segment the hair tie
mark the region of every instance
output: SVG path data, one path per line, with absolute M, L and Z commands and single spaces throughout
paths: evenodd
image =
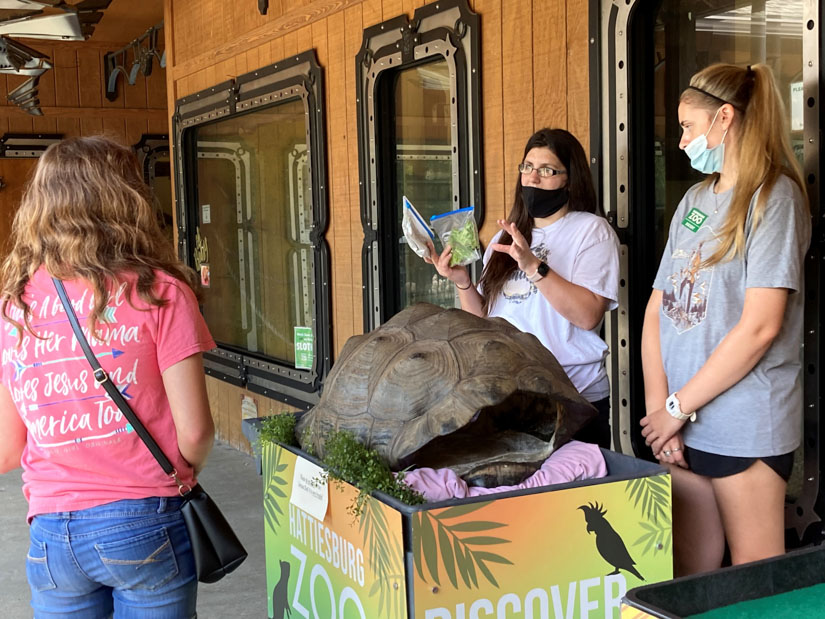
M 747 65 L 746 72 L 746 78 L 753 79 L 755 78 L 755 73 L 753 70 L 751 65 Z
M 729 104 L 740 111 L 744 111 L 741 107 L 736 104 L 732 102 L 717 96 L 701 88 L 692 85 L 688 85 L 687 89 L 693 90 L 698 92 L 723 104 Z

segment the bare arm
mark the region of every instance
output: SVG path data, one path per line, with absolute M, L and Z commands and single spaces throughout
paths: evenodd
M 584 287 L 567 280 L 552 270 L 548 274 L 534 285 L 560 315 L 574 325 L 582 329 L 591 330 L 600 324 L 609 305 L 608 300 Z M 508 245 L 496 243 L 491 245 L 493 250 L 508 254 L 517 262 L 519 269 L 530 275 L 535 273 L 541 261 L 533 254 L 529 245 L 514 223 L 498 220 L 500 227 L 509 233 L 513 241 Z
M 462 310 L 484 318 L 483 305 L 483 298 L 474 285 L 466 267 L 462 266 L 451 267 L 449 263 L 452 255 L 452 249 L 448 244 L 441 254 L 437 254 L 431 241 L 428 245 L 430 252 L 430 256 L 424 258 L 425 261 L 434 265 L 438 273 L 454 283 L 458 292 Z
M 27 429 L 19 415 L 15 404 L 8 389 L 0 384 L 0 474 L 8 472 L 21 466 L 20 462 L 27 438 Z
M 737 383 L 751 371 L 769 348 L 781 329 L 789 290 L 782 288 L 747 288 L 742 314 L 738 322 L 722 340 L 701 368 L 677 393 L 683 413 L 689 413 L 697 410 Z M 685 423 L 672 418 L 662 406 L 652 411 L 642 420 L 643 434 L 655 453 L 659 453 L 663 444 Z
M 202 469 L 211 450 L 214 439 L 214 425 L 207 396 L 202 357 L 200 353 L 190 356 L 166 369 L 162 375 L 176 430 L 179 450 L 184 459 L 192 465 L 197 475 Z
M 538 290 L 560 315 L 574 325 L 585 330 L 591 330 L 597 327 L 603 318 L 609 304 L 608 300 L 584 287 L 571 282 L 559 275 L 551 269 L 546 276 L 534 284 Z M 526 267 L 525 273 L 533 274 L 541 262 L 537 258 L 533 267 Z
M 659 317 L 662 301 L 662 290 L 653 290 L 646 308 L 642 332 L 641 348 L 646 408 L 649 412 L 663 407 L 669 394 L 668 385 L 661 354 L 659 326 Z

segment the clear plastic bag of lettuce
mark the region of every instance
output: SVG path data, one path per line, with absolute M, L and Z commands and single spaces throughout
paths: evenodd
M 429 255 L 428 241 L 433 241 L 435 237 L 434 233 L 406 196 L 402 196 L 403 205 L 402 228 L 407 243 L 414 253 L 423 258 Z
M 467 207 L 430 217 L 430 223 L 442 242 L 442 246 L 450 245 L 452 252 L 450 266 L 467 265 L 479 260 L 482 256 L 479 242 L 477 225 L 474 219 L 474 207 Z

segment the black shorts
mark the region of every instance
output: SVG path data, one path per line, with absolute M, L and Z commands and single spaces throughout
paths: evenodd
M 793 468 L 794 452 L 776 456 L 758 457 L 740 457 L 715 454 L 698 450 L 684 445 L 684 457 L 691 470 L 700 475 L 712 478 L 719 478 L 737 474 L 746 470 L 757 460 L 761 460 L 771 468 L 787 482 L 790 477 Z

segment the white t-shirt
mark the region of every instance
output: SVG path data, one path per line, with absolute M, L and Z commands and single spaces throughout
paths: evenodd
M 576 388 L 589 401 L 594 402 L 609 396 L 609 385 L 604 364 L 608 346 L 600 336 L 600 325 L 589 331 L 575 326 L 558 313 L 521 270 L 516 269 L 504 285 L 500 294 L 491 305 L 489 317 L 502 317 L 522 331 L 534 334 L 555 356 Z M 570 212 L 547 227 L 533 229 L 531 247 L 533 253 L 561 277 L 608 299 L 610 310 L 617 308 L 619 275 L 618 238 L 604 217 L 584 212 Z M 499 240 L 500 231 L 487 247 L 483 260 L 485 267 L 492 253 L 491 245 Z

